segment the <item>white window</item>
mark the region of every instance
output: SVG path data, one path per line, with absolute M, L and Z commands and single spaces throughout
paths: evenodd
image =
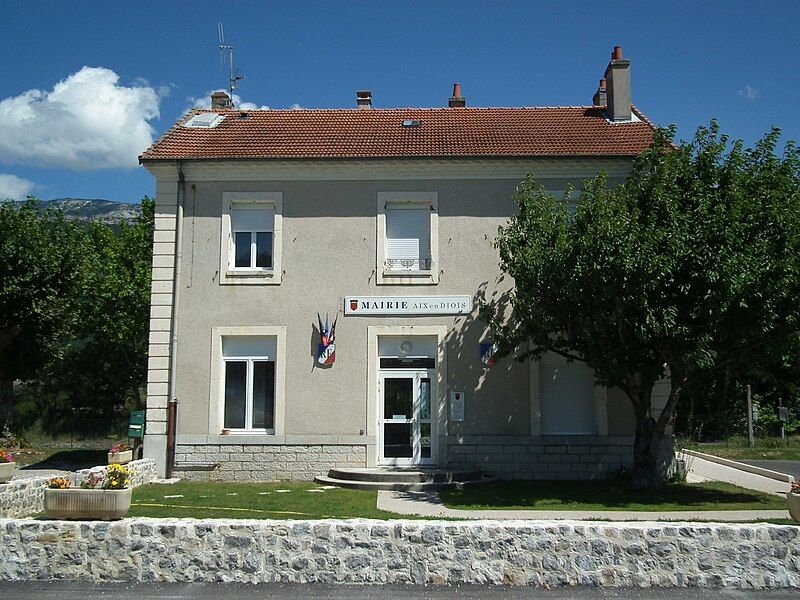
M 276 365 L 277 343 L 275 337 L 235 336 L 222 337 L 223 366 L 222 371 L 223 407 L 223 428 L 235 432 L 250 432 L 275 433 L 275 413 Z
M 378 231 L 377 268 L 377 284 L 425 284 L 438 283 L 438 198 L 436 192 L 379 192 L 378 199 L 377 227 Z
M 233 260 L 229 268 L 236 269 L 261 270 L 271 270 L 273 266 L 273 247 L 274 209 L 260 204 L 246 203 L 234 203 L 231 212 L 232 233 L 231 240 L 232 245 L 231 256 Z
M 220 264 L 220 284 L 280 284 L 281 278 L 282 193 L 277 192 L 224 192 L 223 199 Z
M 430 205 L 424 205 L 408 203 L 395 203 L 387 205 L 385 212 L 386 216 L 386 271 L 429 271 L 431 267 L 430 234 Z

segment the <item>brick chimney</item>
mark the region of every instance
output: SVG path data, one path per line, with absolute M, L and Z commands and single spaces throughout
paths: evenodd
M 372 92 L 368 90 L 361 90 L 356 92 L 357 98 L 356 97 L 357 104 L 359 109 L 372 109 Z
M 615 46 L 604 76 L 607 84 L 607 117 L 613 121 L 630 121 L 632 116 L 631 107 L 631 90 L 630 61 L 623 59 L 621 46 Z
M 461 88 L 460 83 L 454 83 L 453 88 L 453 95 L 449 98 L 448 103 L 449 108 L 464 108 L 466 105 L 466 100 L 461 94 Z
M 593 97 L 593 106 L 606 107 L 607 105 L 607 100 L 606 81 L 603 77 L 599 81 L 599 86 Z
M 211 94 L 211 109 L 228 109 L 233 108 L 233 103 L 231 98 L 224 91 L 218 91 Z

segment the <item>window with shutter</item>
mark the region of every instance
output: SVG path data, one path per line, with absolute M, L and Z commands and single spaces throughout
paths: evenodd
M 431 269 L 431 249 L 430 245 L 431 229 L 430 205 L 400 204 L 395 206 L 388 204 L 385 211 L 386 217 L 386 266 L 388 270 L 397 271 L 426 271 Z
M 231 241 L 232 247 L 230 268 L 235 269 L 260 270 L 268 270 L 273 268 L 273 247 L 275 212 L 273 207 L 255 204 L 247 205 L 233 205 L 231 212 Z

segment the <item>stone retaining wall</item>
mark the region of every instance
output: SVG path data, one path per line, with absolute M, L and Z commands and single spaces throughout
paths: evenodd
M 629 436 L 451 436 L 440 438 L 440 444 L 446 444 L 448 452 L 448 467 L 456 469 L 483 469 L 487 474 L 505 479 L 602 479 L 614 474 L 622 467 L 631 467 L 633 455 L 633 438 Z
M 176 449 L 176 461 L 175 476 L 190 480 L 232 481 L 240 482 L 284 480 L 307 481 L 318 475 L 325 475 L 332 467 L 366 467 L 366 445 L 337 445 L 313 444 L 307 445 L 293 444 L 289 445 L 227 444 L 179 444 Z
M 51 477 L 47 476 L 28 479 L 16 479 L 4 484 L 0 484 L 0 518 L 10 518 L 27 516 L 39 513 L 44 510 L 44 490 L 47 482 Z M 131 488 L 148 483 L 156 478 L 156 462 L 151 459 L 136 460 L 126 465 L 135 472 L 131 479 Z M 81 470 L 71 477 L 73 483 L 77 485 L 91 473 L 104 473 L 107 466 L 100 466 Z
M 207 582 L 329 582 L 333 583 L 500 584 L 543 586 L 587 585 L 613 587 L 683 586 L 749 588 L 800 587 L 800 545 L 797 526 L 753 525 L 483 521 L 457 523 L 409 521 L 257 521 L 250 520 L 136 519 L 111 523 L 0 520 L 0 546 L 5 554 L 0 564 L 0 580 L 41 580 Z

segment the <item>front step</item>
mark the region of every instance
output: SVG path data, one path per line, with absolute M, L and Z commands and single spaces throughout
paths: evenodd
M 333 478 L 328 476 L 315 476 L 314 482 L 324 485 L 330 485 L 348 489 L 371 490 L 404 491 L 429 491 L 450 488 L 461 489 L 466 486 L 497 482 L 497 478 L 484 478 L 477 480 L 466 482 L 436 483 L 421 483 L 399 482 L 346 480 Z
M 468 482 L 482 479 L 484 475 L 482 470 L 478 469 L 472 470 L 450 470 L 431 468 L 407 467 L 388 467 L 384 468 L 334 468 L 329 470 L 328 477 L 335 479 L 370 482 L 413 483 L 442 483 L 446 484 Z
M 462 488 L 468 485 L 474 485 L 495 482 L 496 478 L 486 478 L 481 470 L 466 470 L 456 471 L 437 469 L 399 468 L 386 468 L 384 469 L 331 469 L 327 476 L 316 476 L 314 481 L 321 484 L 351 489 L 402 491 L 428 491 L 449 488 Z

